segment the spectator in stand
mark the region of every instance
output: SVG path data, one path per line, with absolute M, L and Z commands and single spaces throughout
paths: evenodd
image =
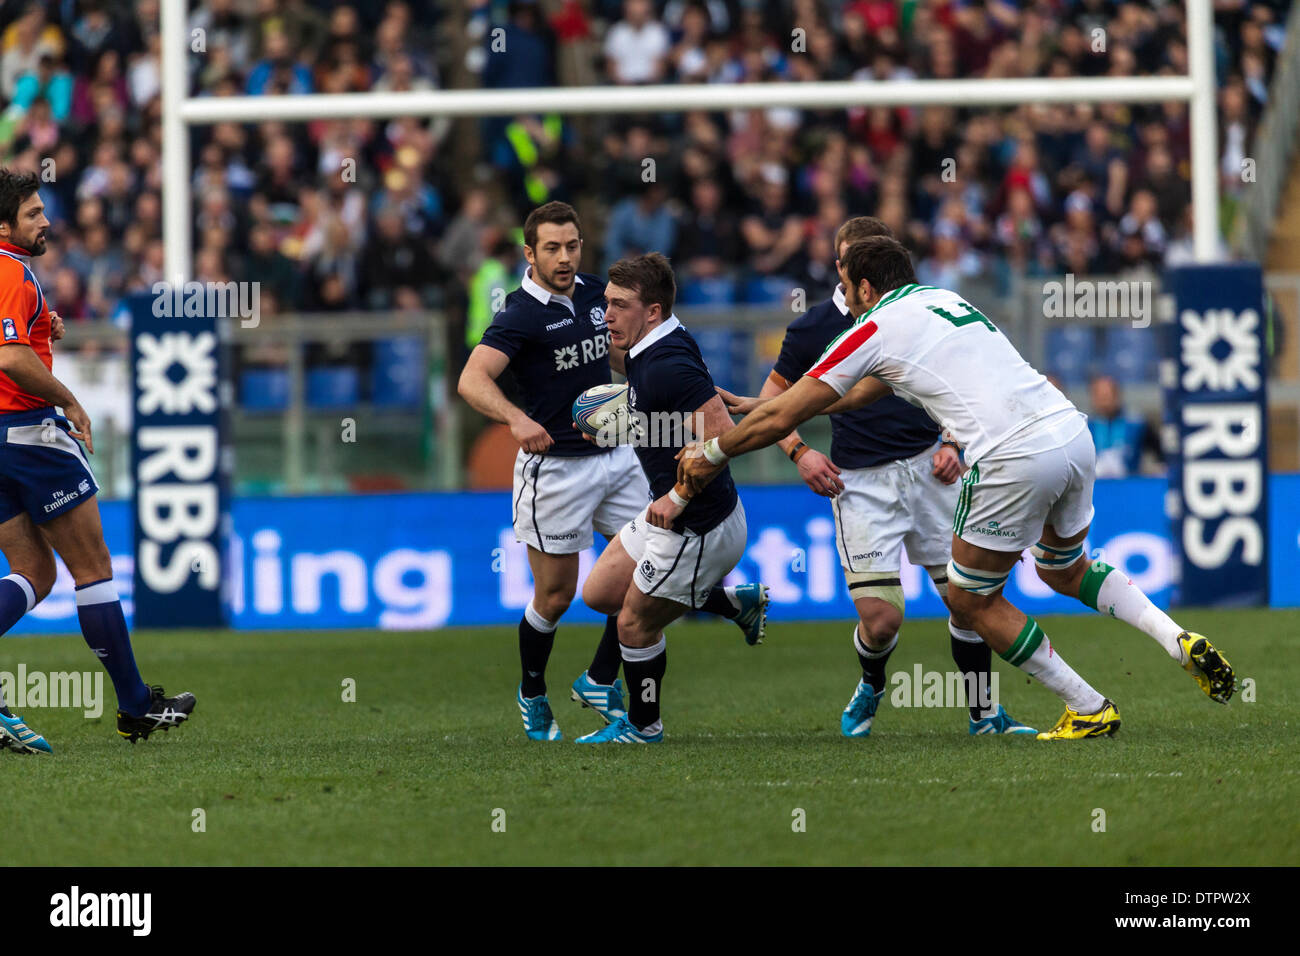
M 713 278 L 722 276 L 740 260 L 742 244 L 736 217 L 724 205 L 724 191 L 716 178 L 704 177 L 693 182 L 690 195 L 691 202 L 680 230 L 675 266 L 693 278 Z
M 278 29 L 267 34 L 265 41 L 265 55 L 252 69 L 248 78 L 246 92 L 251 95 L 276 94 L 303 94 L 312 92 L 313 88 L 311 70 L 307 65 L 294 59 L 293 53 L 294 45 L 287 35 Z
M 606 37 L 604 49 L 607 76 L 611 82 L 624 85 L 662 82 L 665 78 L 671 50 L 671 40 L 667 28 L 655 18 L 652 0 L 623 0 L 623 19 L 611 27 Z
M 378 309 L 393 307 L 395 290 L 400 287 L 410 288 L 421 294 L 440 279 L 424 238 L 406 232 L 401 214 L 391 207 L 376 216 L 375 229 L 365 246 L 360 269 L 360 285 L 364 303 L 367 308 Z
M 619 259 L 656 251 L 670 258 L 676 253 L 677 220 L 666 202 L 665 188 L 658 181 L 643 184 L 637 195 L 627 197 L 615 205 L 611 213 L 605 236 L 605 270 Z
M 922 260 L 916 271 L 918 282 L 960 293 L 965 280 L 982 272 L 979 254 L 968 246 L 962 235 L 959 226 L 949 220 L 941 220 L 934 225 L 931 255 Z
M 43 3 L 30 0 L 21 13 L 0 36 L 0 94 L 7 100 L 12 100 L 16 94 L 18 82 L 23 75 L 39 73 L 41 58 L 49 56 L 59 60 L 64 54 L 65 44 L 62 32 L 57 25 L 48 23 Z
M 794 212 L 789 201 L 788 174 L 784 167 L 774 164 L 766 164 L 760 173 L 761 181 L 756 190 L 757 196 L 749 213 L 741 220 L 741 233 L 746 246 L 746 266 L 759 276 L 791 276 L 799 269 L 798 258 L 802 252 L 804 220 Z
M 1156 433 L 1143 420 L 1125 413 L 1121 388 L 1113 377 L 1102 375 L 1091 379 L 1089 390 L 1092 408 L 1088 418 L 1088 426 L 1097 450 L 1096 473 L 1099 478 L 1128 477 L 1142 472 L 1144 452 L 1155 467 L 1164 462 Z
M 480 187 L 467 192 L 460 210 L 450 223 L 440 243 L 439 261 L 444 270 L 457 276 L 465 283 L 477 270 L 483 258 L 483 237 L 489 226 L 490 214 L 490 203 L 487 192 Z

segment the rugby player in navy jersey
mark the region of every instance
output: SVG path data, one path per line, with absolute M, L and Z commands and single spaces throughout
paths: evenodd
M 595 610 L 617 616 L 617 631 L 629 693 L 628 713 L 599 731 L 577 739 L 579 743 L 655 743 L 663 740 L 660 701 L 666 661 L 665 627 L 693 608 L 725 614 L 728 597 L 720 583 L 742 558 L 747 542 L 746 516 L 729 472 L 721 474 L 694 498 L 676 483 L 678 451 L 691 441 L 719 436 L 734 426 L 694 340 L 673 313 L 676 284 L 668 260 L 657 252 L 620 260 L 610 268 L 605 294 L 611 346 L 625 353 L 629 409 L 638 432 L 632 442 L 654 499 L 626 524 L 601 555 L 584 584 L 583 600 Z
M 605 283 L 596 275 L 578 273 L 582 244 L 578 215 L 568 203 L 550 202 L 532 211 L 524 224 L 526 271 L 520 289 L 511 293 L 467 361 L 457 391 L 478 412 L 509 427 L 519 446 L 513 477 L 512 518 L 516 539 L 526 544 L 535 590 L 518 627 L 522 679 L 515 696 L 529 739 L 558 741 L 562 736 L 548 701 L 545 672 L 558 623 L 576 593 L 580 552 L 593 544 L 593 529 L 610 538 L 645 507 L 650 492 L 636 456 L 628 446 L 603 447 L 586 441 L 572 426 L 571 406 L 582 390 L 611 382 L 611 368 L 622 372 L 625 347 L 611 348 L 605 320 Z M 590 667 L 572 685 L 572 697 L 610 722 L 624 715 L 616 605 L 612 607 Z M 715 595 L 711 609 L 733 620 L 752 644 L 761 639 L 766 621 L 766 600 L 761 586 L 751 585 Z M 523 396 L 524 408 L 511 403 L 495 380 L 509 368 Z
M 892 395 L 861 408 L 833 415 L 830 458 L 806 445 L 796 430 L 779 443 L 811 490 L 831 499 L 840 560 L 859 619 L 852 637 L 863 675 L 841 718 L 841 732 L 848 737 L 867 737 L 886 684 L 886 664 L 897 643 L 905 606 L 900 576 L 900 548 L 906 547 L 910 562 L 925 568 L 946 603 L 948 582 L 946 566 L 950 558 L 952 517 L 959 493 L 960 462 L 955 444 L 940 443 L 940 429 L 924 411 Z M 855 323 L 840 284 L 831 299 L 818 304 L 789 326 L 776 364 L 759 397 L 780 395 L 817 363 L 828 345 Z M 950 616 L 948 624 L 952 657 L 965 679 L 971 734 L 1033 734 L 1035 730 L 1014 721 L 990 695 L 991 650 L 974 631 L 957 627 Z M 853 243 L 870 236 L 893 236 L 888 226 L 875 217 L 856 217 L 845 222 L 837 232 L 835 246 L 838 257 Z

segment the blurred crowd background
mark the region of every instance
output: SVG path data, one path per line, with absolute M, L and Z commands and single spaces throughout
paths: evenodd
M 630 252 L 659 248 L 687 279 L 739 281 L 733 290 L 708 282 L 698 296 L 762 298 L 765 278 L 781 278 L 819 292 L 832 282 L 833 232 L 848 214 L 877 213 L 915 250 L 925 282 L 956 287 L 971 274 L 1111 273 L 1152 268 L 1189 254 L 1188 121 L 1185 106 L 1030 106 L 1009 110 L 966 108 L 741 111 L 717 114 L 565 118 L 558 90 L 555 114 L 465 122 L 415 119 L 219 125 L 194 131 L 194 263 L 198 279 L 259 279 L 283 309 L 339 310 L 464 301 L 485 259 L 515 264 L 514 230 L 532 205 L 557 197 L 587 213 L 587 268 L 595 270 Z M 1188 70 L 1182 2 L 898 0 L 583 0 L 446 3 L 412 0 L 341 3 L 328 0 L 213 0 L 191 6 L 191 90 L 195 95 L 656 83 L 734 83 L 855 79 L 1176 75 Z M 52 0 L 0 5 L 0 142 L 7 164 L 38 169 L 52 159 L 55 178 L 43 189 L 56 240 L 37 269 L 67 318 L 105 319 L 121 293 L 162 279 L 159 0 Z M 1282 0 L 1215 0 L 1224 212 L 1229 215 L 1284 31 Z
M 413 0 L 209 0 L 189 5 L 189 81 L 194 96 L 455 88 L 557 87 L 554 113 L 489 119 L 227 123 L 192 130 L 194 279 L 258 281 L 261 312 L 443 309 L 454 318 L 456 350 L 471 348 L 491 316 L 491 291 L 516 286 L 522 265 L 519 226 L 529 208 L 553 198 L 572 202 L 584 217 L 586 270 L 598 271 L 620 256 L 656 248 L 678 269 L 682 305 L 780 304 L 799 286 L 813 303 L 834 288 L 833 233 L 850 214 L 880 215 L 913 250 L 922 282 L 958 289 L 977 277 L 1005 290 L 1015 277 L 1067 273 L 1142 275 L 1191 256 L 1188 111 L 1184 105 L 881 108 L 565 117 L 563 86 L 597 84 L 798 82 L 854 79 L 1180 75 L 1188 71 L 1184 4 L 1159 0 L 467 0 L 466 4 Z M 122 295 L 162 281 L 159 0 L 2 0 L 0 15 L 0 153 L 8 166 L 46 171 L 42 191 L 53 225 L 47 254 L 34 265 L 51 299 L 67 321 L 113 320 Z M 1265 104 L 1288 5 L 1280 0 L 1214 0 L 1223 227 L 1230 225 L 1253 133 Z

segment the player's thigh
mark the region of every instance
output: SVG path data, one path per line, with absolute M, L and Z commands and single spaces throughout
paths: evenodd
M 512 523 L 517 540 L 545 554 L 574 554 L 593 545 L 592 519 L 598 498 L 590 493 L 591 485 L 600 483 L 602 470 L 596 456 L 568 458 L 525 453 L 520 449 L 515 462 L 512 495 Z
M 607 536 L 618 536 L 625 525 L 643 511 L 650 499 L 650 491 L 645 474 L 631 446 L 620 446 L 600 457 L 604 481 L 595 505 L 592 522 L 595 531 Z
M 912 478 L 907 490 L 906 501 L 910 522 L 908 530 L 904 537 L 904 546 L 912 564 L 927 568 L 945 566 L 950 557 L 953 520 L 960 492 L 960 482 L 946 484 L 934 477 L 928 451 L 921 459 L 914 459 L 910 464 Z
M 738 500 L 731 513 L 717 525 L 701 534 L 690 531 L 682 533 L 651 526 L 640 517 L 634 522 L 637 532 L 645 539 L 633 575 L 634 588 L 649 596 L 662 598 L 692 608 L 698 608 L 705 602 L 711 589 L 718 584 L 736 567 L 744 553 L 747 540 L 747 522 L 743 506 Z M 625 532 L 624 544 L 629 540 Z
M 63 560 L 77 585 L 112 578 L 111 556 L 104 540 L 101 518 L 96 497 L 91 496 L 74 507 L 41 524 L 39 528 L 45 539 Z
M 845 488 L 832 502 L 837 550 L 853 597 L 854 581 L 898 576 L 902 543 L 911 523 L 905 504 L 900 498 L 899 466 L 892 464 L 864 469 L 846 469 L 840 474 Z
M 597 613 L 608 615 L 617 614 L 631 586 L 636 560 L 627 550 L 619 534 L 612 538 L 588 574 L 583 586 L 583 602 Z
M 1043 543 L 1056 548 L 1074 546 L 1083 541 L 1095 515 L 1093 503 L 1096 457 L 1094 444 L 1090 433 L 1085 427 L 1063 449 L 1066 478 L 1065 488 L 1049 510 L 1042 532 Z
M 952 531 L 956 537 L 974 546 L 996 553 L 1020 553 L 1037 542 L 1052 507 L 1066 489 L 1068 482 L 1067 462 L 1062 449 L 1052 449 L 1029 456 L 988 459 L 974 463 L 963 477 L 954 516 Z
M 576 593 L 579 568 L 579 557 L 578 553 L 564 554 L 551 554 L 540 551 L 530 546 L 527 551 L 534 582 L 535 595 L 549 602 L 563 603 L 566 607 Z
M 0 523 L 0 550 L 5 556 L 11 572 L 22 574 L 32 586 L 37 600 L 42 599 L 53 585 L 57 572 L 51 548 L 27 514 L 21 511 Z

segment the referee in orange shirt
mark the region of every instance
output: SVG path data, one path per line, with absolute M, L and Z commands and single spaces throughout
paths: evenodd
M 11 572 L 0 580 L 0 636 L 49 593 L 57 574 L 52 552 L 57 551 L 74 579 L 79 622 L 84 638 L 108 672 L 117 695 L 117 733 L 132 742 L 186 721 L 196 702 L 190 692 L 167 698 L 160 686 L 147 686 L 138 672 L 125 619 L 116 590 L 96 498 L 98 486 L 80 445 L 93 454 L 90 418 L 71 392 L 52 375 L 52 343 L 63 336 L 63 321 L 51 311 L 27 259 L 45 253 L 48 222 L 38 190 L 38 175 L 0 169 L 0 546 Z M 52 753 L 50 745 L 0 702 L 0 744 L 21 752 Z

